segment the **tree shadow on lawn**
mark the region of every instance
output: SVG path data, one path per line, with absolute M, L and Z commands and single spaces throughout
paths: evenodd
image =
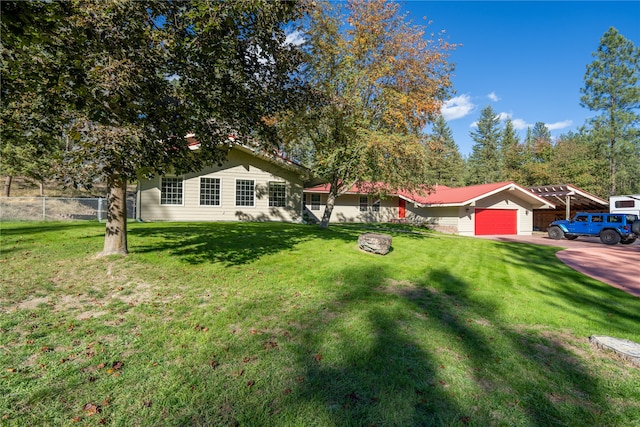
M 227 266 L 241 265 L 253 262 L 260 257 L 292 249 L 299 243 L 315 239 L 357 242 L 358 231 L 333 227 L 328 230 L 322 230 L 315 226 L 285 223 L 229 223 L 214 222 L 210 223 L 177 223 L 132 227 L 129 232 L 131 253 L 159 253 L 167 251 L 191 264 L 210 263 L 221 263 Z
M 608 331 L 613 329 L 626 331 L 630 337 L 637 337 L 640 320 L 640 298 L 634 296 L 610 285 L 599 281 L 570 268 L 556 257 L 559 248 L 521 243 L 494 243 L 503 248 L 509 253 L 503 261 L 533 271 L 547 280 L 531 285 L 530 289 L 538 293 L 540 297 L 538 304 L 546 304 L 580 316 L 588 316 L 591 321 L 600 325 L 603 331 Z M 594 330 L 592 334 L 602 334 L 601 331 Z M 563 305 L 559 306 L 557 301 L 563 301 Z M 539 261 L 532 263 L 532 259 Z
M 415 283 L 391 283 L 377 265 L 344 270 L 347 291 L 328 307 L 335 317 L 321 327 L 309 324 L 299 364 L 305 368 L 305 380 L 296 391 L 301 402 L 313 402 L 314 408 L 325 408 L 325 425 L 491 425 L 530 425 L 571 424 L 580 419 L 588 423 L 599 413 L 607 413 L 609 405 L 595 379 L 591 378 L 586 367 L 559 343 L 536 332 L 521 330 L 485 313 L 495 312 L 498 307 L 477 307 L 468 294 L 469 284 L 445 270 L 430 271 Z M 371 332 L 369 337 L 352 337 L 348 323 L 355 314 L 367 320 Z

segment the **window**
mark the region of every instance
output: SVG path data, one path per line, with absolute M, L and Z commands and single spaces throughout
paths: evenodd
M 368 197 L 366 196 L 360 196 L 359 201 L 359 210 L 362 212 L 366 212 L 368 209 Z
M 201 177 L 200 180 L 200 205 L 213 206 L 220 206 L 220 178 L 211 178 Z
M 183 179 L 176 177 L 163 177 L 161 180 L 161 205 L 182 205 L 183 201 Z
M 253 180 L 240 180 L 240 179 L 236 181 L 236 206 L 254 206 L 254 189 L 255 185 Z
M 311 194 L 311 210 L 320 210 L 320 202 L 321 202 L 320 198 L 320 194 Z
M 286 207 L 286 184 L 283 182 L 269 182 L 269 207 Z
M 608 217 L 608 222 L 611 223 L 622 223 L 623 216 L 622 215 L 618 216 L 616 215 L 612 215 Z
M 603 216 L 601 215 L 596 215 L 592 216 L 592 222 L 603 222 Z
M 615 201 L 615 208 L 634 208 L 635 206 L 635 200 L 622 200 L 618 201 Z
M 372 211 L 375 212 L 379 212 L 380 210 L 381 201 L 378 199 L 376 200 L 374 200 L 372 204 Z

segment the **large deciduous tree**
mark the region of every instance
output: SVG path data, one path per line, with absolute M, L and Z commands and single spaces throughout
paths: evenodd
M 9 196 L 12 176 L 22 176 L 39 183 L 52 176 L 51 160 L 57 153 L 60 147 L 63 120 L 57 120 L 55 116 L 61 116 L 60 107 L 66 101 L 59 90 L 60 82 L 67 78 L 69 66 L 60 59 L 69 57 L 67 47 L 61 37 L 61 26 L 67 21 L 70 11 L 70 4 L 61 2 L 18 2 L 2 1 L 0 5 L 1 10 L 0 65 L 1 72 L 0 101 L 0 174 L 5 175 L 5 196 Z
M 327 228 L 336 198 L 352 186 L 368 181 L 385 182 L 387 191 L 400 188 L 415 189 L 425 185 L 427 177 L 427 151 L 422 141 L 422 128 L 438 115 L 441 104 L 450 92 L 450 64 L 446 61 L 448 50 L 455 47 L 442 39 L 427 35 L 424 28 L 408 22 L 396 3 L 383 0 L 354 0 L 346 2 L 317 2 L 303 30 L 306 40 L 306 65 L 300 75 L 314 92 L 307 107 L 280 117 L 279 123 L 289 145 L 301 143 L 310 146 L 313 157 L 311 169 L 329 183 L 329 194 L 320 227 Z
M 640 116 L 638 112 L 640 105 L 640 88 L 638 81 L 640 74 L 640 49 L 618 32 L 615 28 L 611 27 L 602 37 L 597 51 L 593 53 L 594 61 L 586 66 L 585 85 L 581 90 L 581 106 L 600 113 L 592 119 L 593 130 L 591 135 L 600 141 L 609 164 L 609 194 L 614 195 L 619 191 L 618 180 L 622 170 L 637 170 L 638 155 L 640 143 Z M 625 164 L 625 168 L 620 168 L 621 163 Z
M 26 30 L 19 26 L 8 26 L 15 53 L 26 45 L 34 61 L 45 63 L 30 75 L 19 76 L 10 88 L 10 99 L 48 99 L 41 94 L 51 94 L 58 104 L 53 108 L 48 104 L 12 118 L 19 128 L 33 111 L 38 119 L 32 127 L 40 132 L 53 124 L 56 131 L 64 128 L 69 140 L 63 161 L 63 172 L 69 182 L 86 186 L 98 180 L 106 182 L 108 189 L 108 210 L 103 254 L 127 254 L 126 186 L 137 177 L 192 170 L 223 159 L 229 134 L 246 137 L 256 134 L 268 135 L 269 123 L 265 118 L 273 115 L 284 99 L 281 94 L 290 88 L 291 72 L 298 66 L 293 49 L 285 43 L 283 24 L 295 18 L 296 3 L 232 0 L 224 2 L 195 1 L 175 2 L 138 1 L 134 0 L 93 2 L 72 0 L 64 3 L 43 3 L 47 19 L 40 19 L 40 11 Z M 196 131 L 203 151 L 196 156 L 188 149 L 184 135 Z M 40 3 L 17 3 L 11 3 L 19 20 L 23 10 L 40 7 Z M 9 57 L 9 70 L 15 70 L 23 58 L 18 54 Z M 3 1 L 3 31 L 5 5 Z

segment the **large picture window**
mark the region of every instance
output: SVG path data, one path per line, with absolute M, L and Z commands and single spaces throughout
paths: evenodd
M 283 182 L 269 182 L 269 207 L 286 207 L 286 184 Z
M 161 180 L 161 205 L 182 205 L 183 201 L 183 179 L 178 177 L 163 177 Z
M 200 180 L 200 205 L 213 206 L 220 206 L 220 178 L 213 178 L 201 177 Z
M 253 180 L 242 180 L 240 179 L 236 181 L 236 206 L 254 206 L 254 194 L 255 184 Z

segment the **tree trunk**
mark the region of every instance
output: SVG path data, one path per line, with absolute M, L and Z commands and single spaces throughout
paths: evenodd
M 10 196 L 10 192 L 12 181 L 12 176 L 9 175 L 5 177 L 4 194 L 5 197 L 9 197 Z
M 321 222 L 319 226 L 322 229 L 327 229 L 329 225 L 330 218 L 335 204 L 336 196 L 334 193 L 334 186 L 331 184 L 325 208 Z
M 45 182 L 41 181 L 39 183 L 39 189 L 40 197 L 44 197 L 44 183 Z
M 106 231 L 103 252 L 99 255 L 103 256 L 110 255 L 124 255 L 128 254 L 127 236 L 127 217 L 126 194 L 127 182 L 117 177 L 108 180 L 107 215 Z

